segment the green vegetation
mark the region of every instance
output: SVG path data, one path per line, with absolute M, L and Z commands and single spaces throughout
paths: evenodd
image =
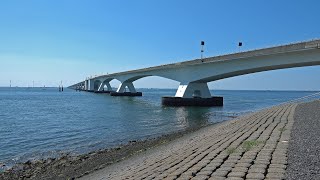
M 230 147 L 228 148 L 227 149 L 227 154 L 229 155 L 233 153 L 236 153 L 237 151 L 238 150 L 234 147 Z
M 250 141 L 244 141 L 242 145 L 242 146 L 245 151 L 249 151 L 250 150 L 256 146 L 260 145 L 258 144 L 263 144 L 264 142 L 265 141 L 252 140 Z
M 283 131 L 288 130 L 284 127 L 279 129 L 280 132 L 285 132 Z

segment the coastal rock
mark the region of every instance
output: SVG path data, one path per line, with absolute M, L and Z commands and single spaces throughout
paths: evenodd
M 78 156 L 73 156 L 71 157 L 70 157 L 69 161 L 71 164 L 80 160 L 80 157 Z
M 44 160 L 44 163 L 47 165 L 51 163 L 56 159 L 54 158 L 49 158 L 46 160 Z
M 12 169 L 14 170 L 7 171 L 0 175 L 0 179 L 8 180 L 15 179 L 58 179 L 70 179 L 70 177 L 79 177 L 88 174 L 96 169 L 101 169 L 111 164 L 122 160 L 127 158 L 131 155 L 144 151 L 149 148 L 154 147 L 160 145 L 162 141 L 167 141 L 167 142 L 182 136 L 182 135 L 195 130 L 196 129 L 190 129 L 189 131 L 174 133 L 165 136 L 161 136 L 157 138 L 151 138 L 144 140 L 135 140 L 126 144 L 122 144 L 117 147 L 105 149 L 101 149 L 94 151 L 90 153 L 74 156 L 63 154 L 62 153 L 60 158 L 50 158 L 32 161 L 24 162 L 26 163 L 16 164 Z

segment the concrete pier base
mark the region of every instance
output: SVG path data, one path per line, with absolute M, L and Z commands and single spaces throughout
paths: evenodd
M 107 93 L 109 94 L 116 91 L 94 91 L 94 93 Z
M 162 105 L 167 106 L 207 106 L 205 107 L 212 106 L 223 106 L 223 97 L 214 96 L 210 98 L 190 98 L 172 97 L 162 97 Z
M 112 92 L 111 91 L 110 96 L 142 96 L 142 92 L 133 92 L 135 93 L 129 92 L 120 92 L 122 93 L 118 92 Z

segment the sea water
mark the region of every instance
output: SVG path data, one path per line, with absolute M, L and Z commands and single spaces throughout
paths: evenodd
M 0 163 L 11 165 L 31 159 L 37 159 L 51 157 L 56 157 L 64 153 L 78 154 L 85 153 L 98 149 L 114 147 L 120 144 L 124 144 L 131 140 L 139 140 L 185 130 L 189 128 L 196 128 L 230 119 L 234 117 L 278 104 L 314 93 L 310 91 L 247 91 L 213 90 L 211 94 L 224 97 L 224 107 L 162 107 L 161 102 L 161 96 L 174 96 L 176 89 L 137 89 L 143 92 L 143 97 L 112 97 L 107 94 L 99 94 L 84 92 L 80 92 L 68 89 L 60 93 L 57 88 L 0 88 Z

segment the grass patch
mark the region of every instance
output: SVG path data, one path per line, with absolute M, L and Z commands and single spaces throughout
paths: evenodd
M 245 151 L 249 151 L 250 150 L 256 146 L 258 146 L 260 144 L 264 143 L 264 141 L 252 140 L 250 141 L 244 141 L 242 145 L 242 146 Z
M 228 148 L 227 149 L 227 154 L 229 155 L 237 152 L 237 149 L 234 147 L 230 147 Z
M 284 128 L 280 128 L 279 131 L 282 132 L 286 131 L 287 129 L 283 127 Z

